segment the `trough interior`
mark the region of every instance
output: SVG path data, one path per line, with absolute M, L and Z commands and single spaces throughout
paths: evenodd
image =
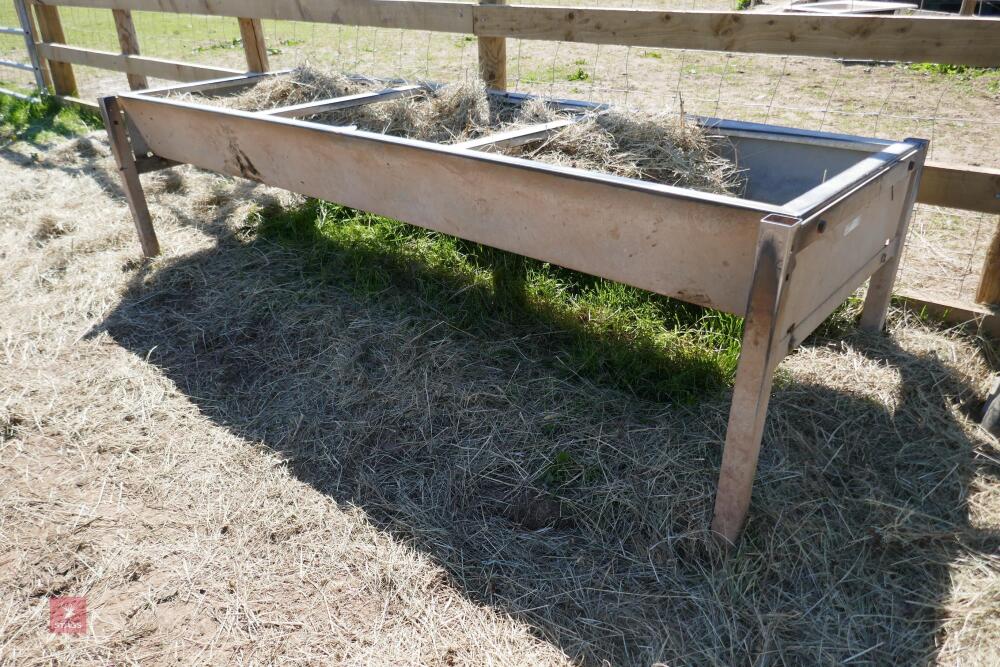
M 176 95 L 169 93 L 165 96 L 171 99 L 175 97 L 186 101 L 209 104 L 255 112 L 263 111 L 290 104 L 325 99 L 330 97 L 317 89 L 311 91 L 309 85 L 300 85 L 298 93 L 294 95 L 294 99 L 270 100 L 263 96 L 255 98 L 256 90 L 264 84 L 281 80 L 289 80 L 289 74 L 277 74 L 248 80 L 237 85 L 231 85 L 194 92 L 187 92 Z M 351 82 L 352 90 L 342 92 L 347 94 L 375 92 L 388 86 L 365 80 L 355 80 Z
M 317 123 L 334 126 L 353 126 L 365 131 L 407 138 L 427 140 L 415 127 L 411 127 L 408 120 L 388 118 L 376 115 L 380 108 L 386 108 L 390 105 L 411 106 L 417 110 L 415 116 L 427 115 L 432 107 L 431 99 L 423 94 L 402 100 L 375 101 L 362 106 L 326 112 L 303 119 Z M 432 132 L 431 142 L 447 145 L 475 139 L 531 124 L 536 121 L 522 116 L 520 105 L 501 97 L 489 96 L 489 114 L 492 121 L 489 125 L 473 127 L 468 126 L 461 121 L 466 116 L 462 110 L 452 111 L 450 122 L 436 123 L 436 131 Z M 553 113 L 561 119 L 571 116 L 568 112 L 553 109 Z
M 812 142 L 806 137 L 789 138 L 769 136 L 753 137 L 729 135 L 725 150 L 728 157 L 738 165 L 746 179 L 745 184 L 744 198 L 770 204 L 783 205 L 802 195 L 862 161 L 878 150 L 880 144 L 868 144 L 853 142 Z
M 465 120 L 474 114 L 458 101 L 440 103 L 435 107 L 429 92 L 410 97 L 372 101 L 362 105 L 299 116 L 300 120 L 332 126 L 353 126 L 361 130 L 401 137 L 426 140 L 445 145 L 456 143 L 530 124 L 535 121 L 522 115 L 520 101 L 499 95 L 488 96 L 489 116 L 494 120 L 489 126 L 473 127 Z M 263 95 L 255 97 L 255 92 L 261 84 L 276 79 L 266 78 L 248 86 L 189 94 L 185 94 L 182 99 L 254 112 L 268 111 L 283 106 L 323 100 L 338 96 L 303 84 L 293 99 L 269 99 Z M 375 93 L 400 84 L 355 79 L 343 95 Z M 436 129 L 425 127 L 417 128 L 413 122 L 437 115 L 443 114 Z M 379 114 L 383 109 L 409 107 L 414 111 L 412 116 L 401 113 Z M 552 113 L 559 118 L 569 117 L 571 112 L 557 108 L 551 108 Z M 430 136 L 421 136 L 429 131 Z M 288 79 L 284 75 L 277 79 Z
M 736 163 L 741 175 L 741 198 L 781 206 L 797 198 L 860 162 L 880 148 L 881 142 L 866 143 L 845 138 L 841 140 L 818 140 L 802 135 L 773 135 L 766 132 L 733 134 L 722 128 L 711 128 L 709 134 L 725 136 L 715 147 L 716 153 Z M 492 114 L 500 119 L 486 133 L 503 132 L 519 120 L 517 101 L 490 95 Z M 331 125 L 352 124 L 365 131 L 384 132 L 382 128 L 352 119 L 357 109 L 339 110 L 301 119 Z M 188 101 L 198 101 L 232 107 L 230 100 L 254 89 L 256 85 L 185 95 Z M 356 81 L 362 92 L 375 92 L 391 85 L 372 81 Z M 459 137 L 441 137 L 436 143 L 449 144 L 483 135 L 479 131 Z M 408 101 L 412 104 L 427 104 L 426 98 L 417 96 Z M 246 110 L 261 111 L 275 107 L 271 104 Z M 388 131 L 395 136 L 410 136 L 407 131 Z M 507 154 L 520 154 L 520 150 L 496 149 Z M 373 102 L 368 105 L 373 108 L 390 102 Z M 561 110 L 559 115 L 570 115 L 569 110 Z M 324 95 L 316 95 L 315 99 L 324 99 Z

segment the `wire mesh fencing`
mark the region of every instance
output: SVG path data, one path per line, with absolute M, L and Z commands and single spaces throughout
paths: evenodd
M 27 53 L 24 36 L 7 30 L 19 30 L 21 26 L 14 4 L 10 2 L 2 2 L 0 6 L 0 62 L 4 63 L 0 68 L 0 88 L 27 95 L 36 86 L 33 72 L 13 66 L 17 65 L 29 67 L 31 63 Z
M 918 137 L 932 140 L 929 159 L 963 164 L 993 166 L 1000 139 L 1000 117 L 995 113 L 1000 96 L 1000 71 L 930 65 L 610 46 L 508 39 L 508 87 L 516 91 L 614 104 L 626 109 L 669 114 L 685 113 L 892 139 Z M 321 69 L 385 78 L 447 82 L 466 81 L 478 75 L 477 40 L 469 35 L 282 21 L 263 21 L 271 68 L 277 69 L 306 64 Z M 917 205 L 900 277 L 900 287 L 935 299 L 972 301 L 985 255 L 997 223 L 997 216 Z M 165 13 L 133 12 L 143 55 L 243 69 L 245 61 L 238 25 L 234 18 Z M 111 51 L 119 50 L 113 21 L 109 10 L 62 8 L 62 19 L 69 44 Z M 665 4 L 659 0 L 541 0 L 529 4 L 676 9 L 734 9 L 731 0 L 681 0 Z M 124 74 L 76 68 L 82 96 L 89 97 L 126 88 Z

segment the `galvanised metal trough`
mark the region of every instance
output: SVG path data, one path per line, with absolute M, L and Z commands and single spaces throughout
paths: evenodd
M 746 317 L 712 524 L 715 533 L 729 543 L 737 540 L 748 510 L 774 370 L 778 363 L 860 286 L 870 279 L 860 325 L 867 329 L 882 329 L 928 144 L 916 138 L 898 142 L 712 119 L 698 121 L 728 139 L 730 156 L 746 174 L 743 197 L 707 193 L 508 156 L 482 149 L 542 137 L 556 127 L 536 126 L 460 144 L 444 145 L 310 122 L 300 117 L 360 104 L 370 104 L 413 93 L 414 86 L 394 86 L 378 92 L 254 112 L 232 110 L 179 94 L 230 91 L 251 86 L 272 72 L 103 97 L 101 107 L 144 253 L 152 257 L 160 251 L 138 175 L 180 163 L 248 179 L 374 213 L 693 303 Z M 596 109 L 585 102 L 557 101 L 563 108 Z M 527 97 L 498 92 L 513 101 Z

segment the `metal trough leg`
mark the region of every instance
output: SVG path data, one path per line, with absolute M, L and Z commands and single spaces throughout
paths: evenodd
M 906 201 L 898 224 L 896 236 L 891 247 L 886 248 L 887 261 L 871 276 L 868 287 L 859 325 L 861 329 L 874 332 L 881 331 L 884 327 L 895 281 L 901 261 L 909 224 L 913 214 L 913 208 L 919 186 L 919 180 L 926 153 L 926 149 L 918 154 L 910 163 L 911 179 Z
M 160 253 L 160 249 L 139 177 L 135 159 L 117 98 L 110 96 L 99 99 L 101 113 L 107 130 L 111 149 L 120 173 L 127 201 L 136 227 L 143 253 L 147 257 L 154 257 Z
M 888 261 L 871 276 L 864 303 L 859 327 L 865 331 L 878 332 L 884 328 L 896 275 L 899 264 L 899 254 L 892 259 Z
M 790 269 L 791 228 L 780 222 L 765 220 L 762 224 L 743 337 L 718 485 L 712 528 L 717 537 L 727 543 L 735 543 L 742 529 L 749 506 L 772 384 L 774 370 L 786 353 L 775 344 L 781 337 L 775 329 Z

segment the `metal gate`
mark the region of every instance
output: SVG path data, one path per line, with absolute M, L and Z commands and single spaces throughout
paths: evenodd
M 44 79 L 32 36 L 32 26 L 25 0 L 12 0 L 20 26 L 6 26 L 0 25 L 0 34 L 19 35 L 23 37 L 28 62 L 22 62 L 14 60 L 0 59 L 0 67 L 10 68 L 32 72 L 36 87 L 40 91 L 45 89 Z M 32 100 L 30 96 L 0 87 L 0 94 L 10 95 L 18 98 Z

